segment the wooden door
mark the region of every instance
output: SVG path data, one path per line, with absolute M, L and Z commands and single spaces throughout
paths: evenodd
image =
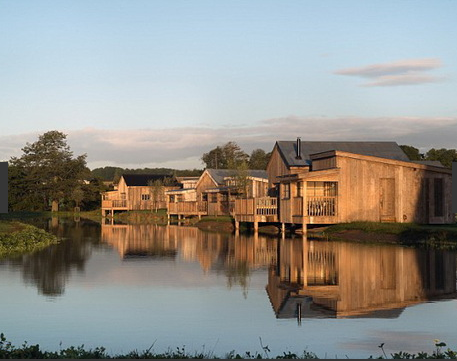
M 380 178 L 380 222 L 396 222 L 395 213 L 395 178 Z

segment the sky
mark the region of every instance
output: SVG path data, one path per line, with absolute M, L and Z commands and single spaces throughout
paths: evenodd
M 298 135 L 303 140 L 385 140 L 414 146 L 423 151 L 433 148 L 457 148 L 457 45 L 457 2 L 452 0 L 421 1 L 255 0 L 245 1 L 159 0 L 0 0 L 0 161 L 22 154 L 21 148 L 49 130 L 58 130 L 68 135 L 68 143 L 75 155 L 86 153 L 89 167 L 117 166 L 134 168 L 153 167 L 169 167 L 178 169 L 203 168 L 202 154 L 229 141 L 235 141 L 248 153 L 257 148 L 271 151 L 276 140 L 295 140 Z

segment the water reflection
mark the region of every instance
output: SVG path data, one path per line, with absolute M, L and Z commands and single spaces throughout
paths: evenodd
M 63 294 L 65 290 L 65 286 L 71 274 L 75 271 L 80 274 L 84 273 L 85 264 L 91 255 L 92 247 L 99 242 L 100 232 L 100 227 L 97 223 L 89 221 L 82 221 L 53 217 L 49 219 L 40 219 L 28 221 L 39 227 L 46 229 L 57 236 L 63 241 L 59 244 L 50 246 L 43 250 L 5 261 L 2 262 L 8 264 L 15 269 L 20 269 L 25 283 L 36 286 L 40 294 L 47 296 L 59 296 Z
M 213 272 L 226 274 L 228 286 L 240 285 L 246 294 L 248 289 L 248 282 L 251 272 L 257 269 L 267 269 L 276 259 L 276 240 L 264 236 L 234 235 L 223 233 L 205 233 L 194 227 L 184 227 L 171 225 L 167 226 L 152 225 L 102 224 L 101 235 L 102 242 L 106 243 L 115 248 L 124 261 L 157 258 L 164 258 L 179 259 L 188 262 L 197 262 L 204 273 Z
M 436 250 L 422 250 L 391 246 L 315 241 L 298 238 L 280 240 L 262 235 L 238 235 L 203 232 L 193 227 L 146 225 L 100 224 L 82 219 L 56 219 L 38 220 L 36 225 L 46 228 L 64 240 L 59 244 L 35 253 L 0 262 L 20 271 L 24 282 L 35 286 L 44 296 L 59 296 L 64 294 L 66 286 L 74 272 L 83 275 L 88 261 L 96 249 L 115 249 L 122 262 L 129 262 L 133 277 L 141 277 L 146 268 L 137 267 L 135 262 L 148 263 L 147 269 L 153 271 L 157 261 L 176 261 L 176 271 L 184 269 L 191 270 L 195 285 L 203 280 L 203 275 L 222 275 L 228 289 L 238 285 L 247 298 L 253 272 L 259 271 L 265 274 L 266 291 L 276 318 L 315 317 L 398 317 L 404 307 L 431 299 L 456 296 L 456 253 Z M 112 257 L 106 257 L 100 252 L 96 253 L 107 263 L 100 263 L 98 269 L 119 267 Z M 198 264 L 202 273 L 181 266 L 182 262 Z M 122 267 L 115 272 L 128 272 Z M 172 274 L 166 275 L 171 279 L 178 276 Z M 97 272 L 90 277 L 99 277 Z
M 297 318 L 299 322 L 302 317 L 381 317 L 396 318 L 406 306 L 432 299 L 455 297 L 456 287 L 456 253 L 436 250 L 423 250 L 391 246 L 333 242 L 309 241 L 305 238 L 301 239 L 283 239 L 279 241 L 277 262 L 270 267 L 266 290 L 277 318 Z

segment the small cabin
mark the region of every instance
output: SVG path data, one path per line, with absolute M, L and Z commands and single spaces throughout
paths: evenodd
M 258 222 L 278 222 L 284 225 L 330 224 L 358 221 L 387 222 L 410 222 L 430 224 L 443 224 L 455 222 L 451 207 L 452 172 L 437 162 L 411 162 L 395 142 L 303 142 L 298 138 L 297 141 L 276 141 L 267 169 L 270 192 L 270 196 L 263 199 L 237 201 L 235 216 L 235 221 L 254 222 L 254 227 L 258 227 Z M 247 202 L 253 203 L 245 213 L 238 211 Z
M 241 171 L 225 169 L 206 169 L 195 184 L 195 188 L 184 188 L 172 190 L 166 192 L 168 204 L 167 208 L 169 216 L 177 215 L 178 217 L 185 216 L 197 216 L 208 215 L 212 216 L 227 215 L 233 214 L 235 199 L 239 197 L 263 197 L 267 195 L 268 185 L 267 173 L 263 170 L 251 170 Z
M 118 184 L 114 191 L 104 192 L 101 194 L 102 198 L 102 215 L 105 216 L 109 214 L 113 215 L 115 211 L 149 210 L 166 208 L 167 203 L 165 197 L 165 192 L 169 190 L 175 189 L 181 186 L 175 177 L 169 175 L 147 174 L 125 174 L 121 176 Z

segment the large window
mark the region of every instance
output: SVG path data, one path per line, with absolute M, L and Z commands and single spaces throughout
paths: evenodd
M 307 196 L 324 197 L 333 197 L 337 196 L 337 182 L 330 182 L 314 181 L 310 181 L 308 182 L 307 183 Z

